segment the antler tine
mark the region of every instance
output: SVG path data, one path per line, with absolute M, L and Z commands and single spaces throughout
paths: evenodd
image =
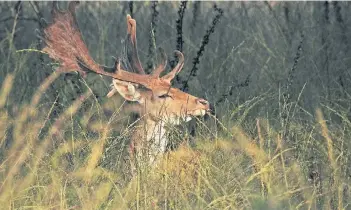
M 167 56 L 163 49 L 162 48 L 158 48 L 159 52 L 161 56 L 161 62 L 155 69 L 151 74 L 153 77 L 159 77 L 160 74 L 165 70 L 167 63 Z
M 53 4 L 54 7 L 52 11 L 53 15 L 53 22 L 44 29 L 44 40 L 46 45 L 43 51 L 47 53 L 53 59 L 59 62 L 61 64 L 57 71 L 66 72 L 77 71 L 84 75 L 88 71 L 107 76 L 121 80 L 140 84 L 148 88 L 151 88 L 155 85 L 149 75 L 132 73 L 121 69 L 120 65 L 117 65 L 114 73 L 104 71 L 104 70 L 100 65 L 96 63 L 90 55 L 88 50 L 81 36 L 75 16 L 75 9 L 77 5 L 77 2 L 71 2 L 69 5 L 68 10 L 64 11 L 57 10 L 57 3 Z M 131 27 L 129 31 L 135 35 L 135 27 Z M 131 26 L 135 25 L 135 21 L 131 21 L 132 25 Z
M 136 21 L 133 19 L 132 19 L 130 15 L 127 15 L 127 40 L 126 45 L 130 44 L 132 45 L 132 49 L 133 50 L 129 51 L 127 46 L 126 48 L 128 61 L 131 63 L 131 67 L 133 68 L 133 71 L 135 71 L 141 74 L 145 74 L 145 72 L 141 64 L 138 54 L 137 46 L 136 31 Z
M 179 51 L 175 50 L 174 53 L 177 55 L 178 59 L 178 63 L 171 72 L 170 72 L 166 75 L 162 77 L 164 79 L 169 81 L 170 83 L 171 81 L 175 76 L 177 74 L 182 70 L 184 63 L 184 55 Z

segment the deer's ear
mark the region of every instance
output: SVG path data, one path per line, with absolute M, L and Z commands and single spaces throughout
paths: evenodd
M 130 101 L 136 101 L 140 103 L 142 103 L 143 99 L 142 95 L 140 93 L 137 88 L 137 85 L 132 83 L 119 80 L 115 79 L 113 79 L 113 85 L 115 89 L 111 90 L 109 94 L 107 95 L 109 96 L 113 95 L 116 92 L 118 92 L 125 100 Z

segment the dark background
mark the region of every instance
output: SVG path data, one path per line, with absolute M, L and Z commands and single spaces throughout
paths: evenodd
M 350 36 L 350 22 L 349 18 L 350 4 L 346 2 L 186 2 L 82 2 L 77 11 L 77 19 L 85 41 L 94 59 L 101 64 L 112 65 L 115 57 L 121 56 L 123 46 L 122 41 L 126 34 L 125 14 L 131 14 L 137 20 L 137 34 L 140 58 L 146 69 L 150 70 L 157 62 L 157 47 L 163 47 L 168 55 L 170 66 L 174 60 L 173 50 L 178 49 L 184 53 L 186 60 L 184 68 L 175 81 L 173 86 L 182 88 L 194 95 L 206 98 L 215 106 L 219 119 L 230 110 L 238 116 L 247 115 L 249 119 L 260 117 L 271 119 L 281 126 L 289 117 L 302 122 L 314 120 L 313 115 L 317 107 L 326 107 L 330 110 L 337 109 L 348 115 L 350 104 Z M 8 73 L 15 73 L 15 87 L 12 91 L 12 96 L 8 103 L 9 107 L 16 106 L 29 100 L 39 85 L 55 68 L 48 56 L 30 49 L 40 49 L 44 46 L 36 35 L 42 28 L 39 18 L 50 22 L 51 2 L 0 2 L 0 84 Z M 71 74 L 59 77 L 44 95 L 43 103 L 52 103 L 56 101 L 61 107 L 66 107 L 73 100 L 83 93 L 86 88 L 79 75 Z M 97 96 L 98 100 L 104 101 L 109 90 L 110 79 L 90 74 L 85 81 Z M 340 118 L 331 111 L 328 115 L 337 122 Z M 60 8 L 65 9 L 68 2 L 59 2 Z

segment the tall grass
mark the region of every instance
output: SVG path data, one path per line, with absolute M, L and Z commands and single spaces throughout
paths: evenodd
M 130 176 L 128 162 L 123 158 L 107 159 L 103 157 L 111 150 L 119 151 L 119 156 L 126 156 L 126 143 L 122 143 L 123 137 L 128 131 L 128 126 L 118 133 L 113 130 L 112 121 L 117 119 L 96 116 L 92 117 L 96 111 L 89 110 L 79 113 L 85 101 L 91 99 L 91 91 L 87 92 L 77 99 L 56 119 L 48 125 L 48 116 L 51 110 L 48 106 L 39 106 L 41 96 L 49 85 L 59 76 L 53 72 L 40 86 L 29 104 L 22 105 L 17 112 L 10 114 L 6 107 L 14 79 L 13 75 L 8 75 L 1 88 L 0 99 L 1 120 L 0 127 L 1 134 L 0 197 L 1 206 L 12 209 L 153 209 L 294 209 L 348 209 L 350 194 L 348 156 L 350 122 L 346 121 L 342 128 L 332 125 L 333 129 L 329 128 L 320 108 L 316 113 L 316 123 L 310 127 L 296 123 L 292 120 L 289 134 L 300 142 L 302 148 L 297 148 L 282 141 L 282 135 L 271 126 L 268 120 L 260 119 L 250 128 L 217 121 L 219 127 L 212 123 L 199 121 L 195 146 L 190 146 L 185 134 L 181 135 L 180 142 L 173 151 L 168 151 L 157 166 L 135 177 Z M 318 178 L 309 176 L 313 171 L 309 164 L 319 165 Z M 309 154 L 313 150 L 319 157 L 316 163 L 310 163 Z M 115 162 L 114 167 L 104 166 L 104 162 Z M 110 105 L 102 105 L 100 109 L 107 108 L 116 109 Z M 117 144 L 110 143 L 117 140 Z

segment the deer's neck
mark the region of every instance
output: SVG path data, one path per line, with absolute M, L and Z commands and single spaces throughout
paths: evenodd
M 146 157 L 148 160 L 149 164 L 153 164 L 158 156 L 162 155 L 166 150 L 167 142 L 168 144 L 166 125 L 165 127 L 165 122 L 161 121 L 162 120 L 155 121 L 149 118 L 145 118 L 139 122 L 133 135 L 132 139 L 136 155 L 143 159 Z

